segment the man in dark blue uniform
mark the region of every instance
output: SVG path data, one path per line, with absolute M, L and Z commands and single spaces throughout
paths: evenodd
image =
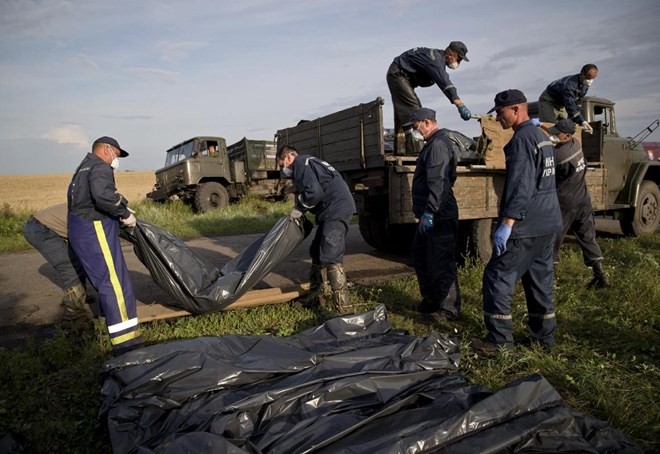
M 317 231 L 310 247 L 312 262 L 310 277 L 310 294 L 307 302 L 317 302 L 325 281 L 324 272 L 326 272 L 332 291 L 332 300 L 335 310 L 342 315 L 352 311 L 348 298 L 347 278 L 343 266 L 343 259 L 346 237 L 351 219 L 356 210 L 355 203 L 350 190 L 340 174 L 327 162 L 309 155 L 299 155 L 293 146 L 283 145 L 278 150 L 277 159 L 284 175 L 292 178 L 296 197 L 294 206 L 290 213 L 291 218 L 299 218 L 308 210 L 316 216 Z
M 585 180 L 587 167 L 581 145 L 573 136 L 576 130 L 576 124 L 571 119 L 561 119 L 555 126 L 548 129 L 549 133 L 555 135 L 557 139 L 555 149 L 557 162 L 556 167 L 556 182 L 558 199 L 562 215 L 563 229 L 556 236 L 554 250 L 554 262 L 558 264 L 560 248 L 565 236 L 569 231 L 574 234 L 581 248 L 585 265 L 592 268 L 594 276 L 587 287 L 600 288 L 609 286 L 609 281 L 602 266 L 603 258 L 601 250 L 596 241 L 595 225 L 592 204 Z
M 118 234 L 120 222 L 128 227 L 135 227 L 136 219 L 128 207 L 128 202 L 116 189 L 114 178 L 114 171 L 118 166 L 118 158 L 128 156 L 115 139 L 108 137 L 101 137 L 94 142 L 91 153 L 87 154 L 76 170 L 68 189 L 68 237 L 72 248 L 79 259 L 91 283 L 99 294 L 100 307 L 106 323 L 115 356 L 143 345 L 143 339 L 139 332 L 135 297 L 122 251 Z
M 584 128 L 586 132 L 592 133 L 594 131 L 582 115 L 580 108 L 582 100 L 586 95 L 589 88 L 598 74 L 598 68 L 593 64 L 588 64 L 583 66 L 579 74 L 566 76 L 551 83 L 541 95 L 539 99 L 539 117 L 540 121 L 554 123 L 561 119 L 570 119 Z
M 497 352 L 500 347 L 513 348 L 513 333 L 511 303 L 516 282 L 521 279 L 527 303 L 530 340 L 547 348 L 553 347 L 556 322 L 553 301 L 553 246 L 555 236 L 562 228 L 560 211 L 555 186 L 555 153 L 551 141 L 530 120 L 527 110 L 527 101 L 523 93 L 518 90 L 507 90 L 496 94 L 495 105 L 489 112 L 496 111 L 498 121 L 504 129 L 514 128 L 514 136 L 504 148 L 506 167 L 506 176 L 499 209 L 499 224 L 493 236 L 493 254 L 484 271 L 483 292 L 484 321 L 488 334 L 482 339 L 474 339 L 471 344 L 474 349 L 489 353 Z
M 415 111 L 422 107 L 419 99 L 414 90 L 417 87 L 428 87 L 436 83 L 452 104 L 456 106 L 462 119 L 468 121 L 471 117 L 471 113 L 458 96 L 457 91 L 448 76 L 446 68 L 457 69 L 461 61 L 469 62 L 466 45 L 460 41 L 452 41 L 445 50 L 434 49 L 422 47 L 413 48 L 396 57 L 390 66 L 387 73 L 386 78 L 392 98 L 394 113 L 395 139 L 395 150 L 397 154 L 414 154 L 420 151 L 423 142 L 413 140 L 409 131 L 404 131 L 403 125 Z
M 458 283 L 455 256 L 455 241 L 458 225 L 458 207 L 452 188 L 456 178 L 456 165 L 457 159 L 448 138 L 441 133 L 436 122 L 435 111 L 427 108 L 422 108 L 413 113 L 404 127 L 410 127 L 426 141 L 417 162 L 412 185 L 413 212 L 419 221 L 412 245 L 412 256 L 422 300 L 416 309 L 420 312 L 431 314 L 438 321 L 455 319 L 459 316 L 461 307 L 461 297 Z

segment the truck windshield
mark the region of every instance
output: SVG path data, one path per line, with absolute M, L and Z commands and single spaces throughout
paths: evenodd
M 192 156 L 192 153 L 194 149 L 194 141 L 190 141 L 179 146 L 173 148 L 167 151 L 166 160 L 165 165 L 167 166 L 183 160 Z

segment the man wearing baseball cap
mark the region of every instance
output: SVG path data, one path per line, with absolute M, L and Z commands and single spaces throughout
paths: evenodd
M 413 142 L 409 131 L 404 131 L 403 125 L 413 113 L 422 107 L 419 99 L 414 90 L 417 87 L 428 87 L 436 83 L 451 103 L 456 106 L 462 119 L 466 121 L 471 118 L 471 113 L 458 96 L 457 91 L 448 76 L 446 68 L 457 69 L 462 61 L 470 62 L 467 56 L 468 49 L 462 41 L 453 41 L 443 50 L 421 47 L 411 49 L 396 57 L 389 68 L 386 77 L 392 100 L 394 110 L 395 142 L 395 150 L 397 154 L 415 154 L 420 151 L 422 144 Z
M 419 220 L 412 246 L 412 257 L 422 299 L 416 308 L 419 312 L 429 314 L 437 321 L 453 320 L 459 317 L 461 308 L 461 297 L 458 282 L 455 258 L 455 240 L 458 228 L 458 207 L 453 191 L 453 185 L 456 179 L 456 160 L 450 140 L 438 128 L 435 111 L 427 108 L 420 108 L 411 115 L 403 127 L 412 127 L 415 133 L 421 135 L 425 143 L 417 161 L 412 184 L 412 202 L 414 215 Z
M 595 224 L 591 199 L 586 184 L 586 161 L 580 144 L 573 136 L 576 131 L 576 124 L 571 119 L 563 119 L 558 121 L 554 127 L 549 128 L 548 132 L 557 138 L 555 149 L 557 162 L 556 167 L 556 178 L 557 194 L 560 207 L 563 225 L 563 230 L 558 233 L 554 245 L 554 262 L 558 264 L 561 245 L 566 234 L 570 231 L 574 234 L 581 248 L 585 265 L 592 268 L 594 276 L 588 285 L 589 288 L 601 288 L 609 286 L 609 281 L 602 266 L 603 260 L 602 252 L 596 240 Z
M 520 276 L 525 293 L 528 312 L 528 326 L 531 342 L 547 348 L 553 348 L 556 323 L 553 301 L 553 245 L 555 236 L 562 228 L 560 211 L 555 188 L 555 153 L 551 141 L 530 120 L 527 108 L 527 99 L 521 91 L 512 89 L 498 93 L 495 97 L 495 105 L 489 112 L 496 112 L 496 119 L 504 129 L 514 128 L 514 135 L 504 149 L 506 164 L 505 184 L 500 199 L 498 225 L 493 237 L 493 253 L 484 271 L 482 292 L 483 296 L 484 322 L 488 332 L 484 338 L 473 340 L 471 344 L 473 349 L 487 353 L 495 353 L 500 348 L 513 348 L 513 328 L 511 310 L 511 303 L 516 283 Z
M 136 302 L 126 264 L 123 256 L 119 235 L 119 227 L 120 223 L 129 228 L 135 227 L 137 221 L 128 206 L 128 201 L 117 191 L 114 178 L 114 171 L 119 165 L 118 159 L 129 155 L 114 138 L 105 136 L 96 140 L 92 146 L 92 152 L 87 154 L 76 170 L 68 189 L 68 236 L 70 245 L 80 261 L 91 283 L 98 292 L 101 311 L 105 319 L 114 353 L 116 356 L 142 345 L 144 341 L 139 331 L 137 315 Z

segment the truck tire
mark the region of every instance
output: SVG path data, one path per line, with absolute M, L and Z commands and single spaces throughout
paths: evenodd
M 496 219 L 487 218 L 467 221 L 459 221 L 459 232 L 457 240 L 459 249 L 458 257 L 463 258 L 472 257 L 485 262 L 489 260 L 492 254 L 492 236 L 496 223 Z
M 625 236 L 644 236 L 653 234 L 657 231 L 660 224 L 660 190 L 655 182 L 648 180 L 644 180 L 641 184 L 639 190 L 636 207 L 620 220 L 620 226 Z
M 229 196 L 227 190 L 220 183 L 214 182 L 208 182 L 199 185 L 194 194 L 194 206 L 197 211 L 202 213 L 227 206 L 229 202 Z
M 409 254 L 411 247 L 414 234 L 415 225 L 411 224 L 391 225 L 385 216 L 365 215 L 360 215 L 358 221 L 360 232 L 364 240 L 371 246 L 380 251 L 391 253 L 404 254 Z

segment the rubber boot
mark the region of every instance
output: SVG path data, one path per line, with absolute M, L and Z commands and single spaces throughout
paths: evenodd
M 89 329 L 92 325 L 92 320 L 91 313 L 86 304 L 86 291 L 84 285 L 80 283 L 66 289 L 62 300 L 62 304 L 64 307 L 63 319 L 65 323 L 73 325 L 78 329 Z
M 605 288 L 610 286 L 610 282 L 603 269 L 602 264 L 602 259 L 594 263 L 592 267 L 594 276 L 587 286 L 589 288 L 593 288 L 598 289 Z
M 328 267 L 328 279 L 329 279 L 332 292 L 332 301 L 335 311 L 340 315 L 344 315 L 353 312 L 353 309 L 349 302 L 347 279 L 343 268 L 341 264 L 333 264 Z
M 312 264 L 310 271 L 310 290 L 305 296 L 298 300 L 301 305 L 308 307 L 318 307 L 320 304 L 320 296 L 322 295 L 327 273 L 326 269 L 320 265 L 316 264 Z

